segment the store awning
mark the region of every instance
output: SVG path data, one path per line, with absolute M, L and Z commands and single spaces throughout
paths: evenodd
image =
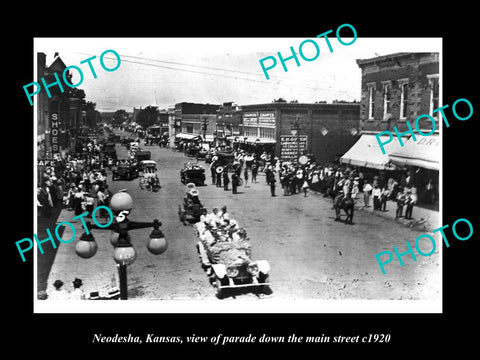
M 400 148 L 400 144 L 396 136 L 385 148 L 386 154 L 383 154 L 377 139 L 375 135 L 367 134 L 363 134 L 355 144 L 340 158 L 340 162 L 351 165 L 365 167 L 382 170 L 393 170 L 394 168 L 390 163 L 389 154 Z M 390 137 L 388 136 L 381 136 L 380 139 L 385 143 Z
M 192 140 L 200 137 L 200 135 L 194 134 L 190 134 L 180 133 L 175 135 L 176 138 L 188 140 Z
M 267 138 L 262 138 L 250 136 L 243 136 L 240 135 L 236 136 L 230 136 L 226 139 L 236 142 L 252 144 L 275 144 L 276 140 L 275 139 Z
M 404 145 L 404 146 L 390 153 L 390 160 L 395 164 L 406 166 L 414 166 L 434 170 L 439 170 L 442 156 L 442 148 L 440 142 L 440 137 L 437 135 L 432 135 L 427 137 L 422 137 L 418 136 L 415 142 L 411 137 Z

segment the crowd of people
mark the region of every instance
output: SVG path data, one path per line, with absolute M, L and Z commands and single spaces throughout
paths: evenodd
M 103 156 L 101 145 L 96 140 L 92 140 L 84 144 L 81 152 L 70 154 L 66 154 L 65 156 L 57 155 L 55 161 L 42 167 L 37 187 L 37 204 L 38 212 L 42 217 L 49 218 L 54 207 L 64 207 L 78 215 L 86 211 L 90 212 L 87 216 L 91 216 L 93 210 L 98 206 L 103 205 L 107 205 L 112 194 L 109 189 L 107 182 L 106 169 L 114 165 L 113 159 Z M 103 212 L 99 212 L 100 216 L 107 216 Z
M 228 190 L 231 183 L 232 194 L 237 194 L 238 186 L 242 185 L 246 188 L 256 183 L 259 170 L 265 174 L 265 182 L 269 185 L 271 197 L 276 197 L 276 184 L 279 183 L 284 196 L 300 194 L 307 198 L 309 190 L 317 192 L 333 199 L 339 193 L 353 198 L 357 204 L 362 202 L 364 207 L 369 208 L 373 206 L 373 211 L 387 212 L 387 200 L 396 203 L 396 218 L 412 219 L 413 208 L 419 202 L 418 187 L 410 171 L 399 172 L 381 171 L 368 171 L 364 174 L 363 169 L 343 164 L 333 164 L 317 165 L 314 161 L 310 161 L 303 165 L 299 165 L 294 161 L 284 161 L 265 152 L 260 155 L 241 150 L 233 151 L 233 163 L 226 165 L 218 165 L 214 156 L 210 165 L 212 185 Z M 430 179 L 422 191 L 424 202 L 432 204 L 435 200 L 434 182 Z

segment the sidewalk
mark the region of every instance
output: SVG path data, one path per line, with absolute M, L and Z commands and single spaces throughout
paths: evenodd
M 386 206 L 386 211 L 374 210 L 373 207 L 373 199 L 370 197 L 370 206 L 365 208 L 363 193 L 360 193 L 355 200 L 355 210 L 360 210 L 369 212 L 374 215 L 389 219 L 403 224 L 406 226 L 414 228 L 422 231 L 429 232 L 441 226 L 441 220 L 439 216 L 439 211 L 429 209 L 418 206 L 414 206 L 412 213 L 412 219 L 410 220 L 405 219 L 405 206 L 403 209 L 402 217 L 395 219 L 397 205 L 395 201 L 387 201 Z
M 75 251 L 75 245 L 79 237 L 85 232 L 80 219 L 72 220 L 75 216 L 73 211 L 62 209 L 57 220 L 56 224 L 66 221 L 71 223 L 74 227 L 76 233 L 75 240 L 69 243 L 63 243 L 57 242 L 57 252 L 48 277 L 47 291 L 53 291 L 53 282 L 58 279 L 64 282 L 64 289 L 68 291 L 73 290 L 72 282 L 76 278 L 82 279 L 83 283 L 82 289 L 87 298 L 91 292 L 99 292 L 101 296 L 106 294 L 114 287 L 119 287 L 117 267 L 113 257 L 113 248 L 110 242 L 110 231 L 94 229 L 92 232 L 98 247 L 96 254 L 91 259 L 84 259 L 78 256 Z M 62 238 L 67 240 L 72 238 L 72 230 L 69 226 L 65 226 L 63 231 Z M 87 218 L 84 220 L 93 223 L 92 219 Z M 39 257 L 44 256 L 39 253 Z M 51 228 L 52 234 L 54 229 Z

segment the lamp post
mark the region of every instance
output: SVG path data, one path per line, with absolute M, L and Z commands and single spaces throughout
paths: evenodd
M 160 221 L 156 219 L 152 222 L 147 222 L 131 221 L 126 217 L 130 212 L 133 207 L 133 201 L 129 194 L 125 192 L 118 192 L 112 196 L 110 203 L 110 207 L 117 216 L 115 218 L 109 226 L 99 227 L 88 222 L 86 224 L 87 231 L 81 236 L 75 247 L 76 254 L 83 258 L 89 258 L 94 256 L 97 250 L 97 245 L 93 235 L 89 230 L 94 228 L 101 230 L 111 230 L 111 234 L 110 241 L 114 248 L 113 254 L 113 258 L 118 267 L 120 287 L 120 300 L 128 300 L 127 267 L 135 261 L 137 254 L 131 242 L 129 231 L 130 230 L 152 227 L 154 228 L 149 237 L 146 245 L 149 252 L 155 255 L 159 255 L 166 251 L 168 245 L 163 233 L 159 228 L 162 225 Z

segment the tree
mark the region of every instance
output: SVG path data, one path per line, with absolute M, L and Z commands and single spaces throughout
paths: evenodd
M 123 109 L 116 111 L 113 116 L 112 123 L 115 125 L 121 125 L 124 121 L 128 119 L 128 113 Z
M 136 122 L 140 125 L 145 128 L 152 125 L 156 124 L 159 117 L 159 113 L 158 108 L 150 106 L 148 106 L 144 109 L 140 110 L 137 116 Z
M 96 103 L 95 103 L 88 101 L 82 104 L 82 110 L 86 112 L 86 125 L 91 128 L 93 128 L 97 126 L 97 122 L 100 117 L 98 111 L 96 111 Z
M 274 99 L 273 102 L 274 103 L 286 102 L 288 101 L 281 97 L 277 98 L 279 99 Z

